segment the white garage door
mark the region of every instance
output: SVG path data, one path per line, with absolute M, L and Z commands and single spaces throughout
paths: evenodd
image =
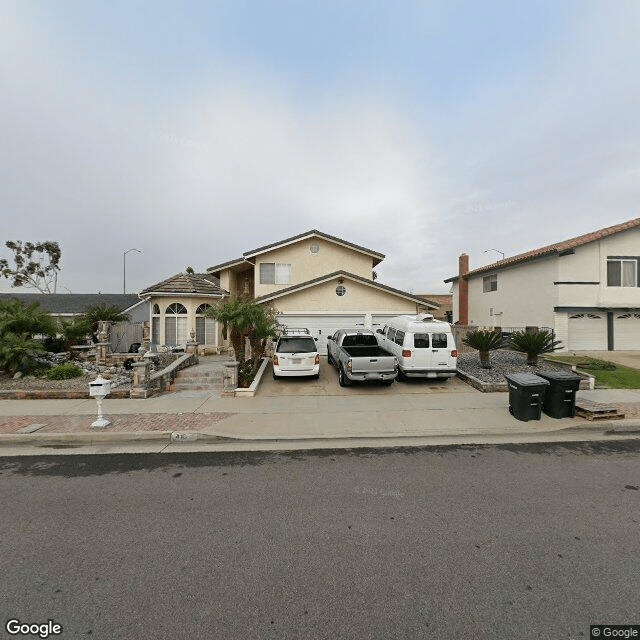
M 394 317 L 401 315 L 414 315 L 416 314 L 406 311 L 401 311 L 393 313 L 381 313 L 372 315 L 372 329 L 374 332 L 378 329 L 383 328 L 387 324 L 388 320 Z
M 616 312 L 614 315 L 614 350 L 640 350 L 640 313 L 622 313 Z
M 607 350 L 607 324 L 606 313 L 581 313 L 569 315 L 568 324 L 568 349 L 573 350 Z
M 337 329 L 361 328 L 365 327 L 365 314 L 343 315 L 334 314 L 318 315 L 286 314 L 277 315 L 277 320 L 280 325 L 291 327 L 301 327 L 309 329 L 312 336 L 317 338 L 318 350 L 321 355 L 326 355 L 326 337 L 332 335 Z

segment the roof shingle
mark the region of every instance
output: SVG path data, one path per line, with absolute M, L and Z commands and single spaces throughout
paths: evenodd
M 179 273 L 161 282 L 146 288 L 140 292 L 140 296 L 146 296 L 154 294 L 181 294 L 214 295 L 221 296 L 228 295 L 228 292 L 221 288 L 219 284 L 219 279 L 209 274 Z

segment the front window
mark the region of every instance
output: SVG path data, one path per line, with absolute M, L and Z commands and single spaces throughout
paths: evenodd
M 291 263 L 260 263 L 260 284 L 291 284 Z
M 608 259 L 607 264 L 607 286 L 616 287 L 637 287 L 637 259 Z
M 497 274 L 493 274 L 488 276 L 483 277 L 483 292 L 489 292 L 497 290 Z
M 216 337 L 216 322 L 214 318 L 205 316 L 207 312 L 211 307 L 211 305 L 204 303 L 199 306 L 196 311 L 196 341 L 198 344 L 217 345 Z
M 165 315 L 165 344 L 169 346 L 175 346 L 185 344 L 188 338 L 188 320 L 186 307 L 179 303 L 173 303 L 166 308 Z

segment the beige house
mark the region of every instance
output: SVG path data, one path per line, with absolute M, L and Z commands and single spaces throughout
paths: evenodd
M 212 304 L 228 296 L 241 297 L 272 306 L 278 313 L 278 320 L 281 325 L 308 328 L 313 336 L 318 338 L 319 351 L 326 354 L 326 337 L 339 328 L 360 327 L 375 329 L 382 326 L 387 318 L 401 314 L 437 311 L 438 304 L 407 292 L 384 285 L 373 279 L 374 268 L 385 258 L 383 254 L 316 230 L 312 230 L 247 252 L 239 258 L 210 267 L 205 274 L 180 274 L 144 290 L 140 295 L 150 301 L 152 312 L 152 341 L 161 344 L 182 344 L 193 329 L 200 344 L 215 347 L 223 345 L 220 330 L 215 321 L 205 318 L 203 305 Z
M 463 253 L 459 259 L 459 274 L 444 281 L 453 284 L 453 321 L 464 325 L 514 327 L 533 325 L 553 329 L 565 350 L 640 350 L 640 217 L 629 221 L 516 255 L 469 271 L 469 256 Z

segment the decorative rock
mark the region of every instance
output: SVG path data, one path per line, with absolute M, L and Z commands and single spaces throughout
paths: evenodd
M 23 375 L 22 372 L 19 371 L 14 374 L 13 379 L 17 379 L 15 380 L 22 378 Z

